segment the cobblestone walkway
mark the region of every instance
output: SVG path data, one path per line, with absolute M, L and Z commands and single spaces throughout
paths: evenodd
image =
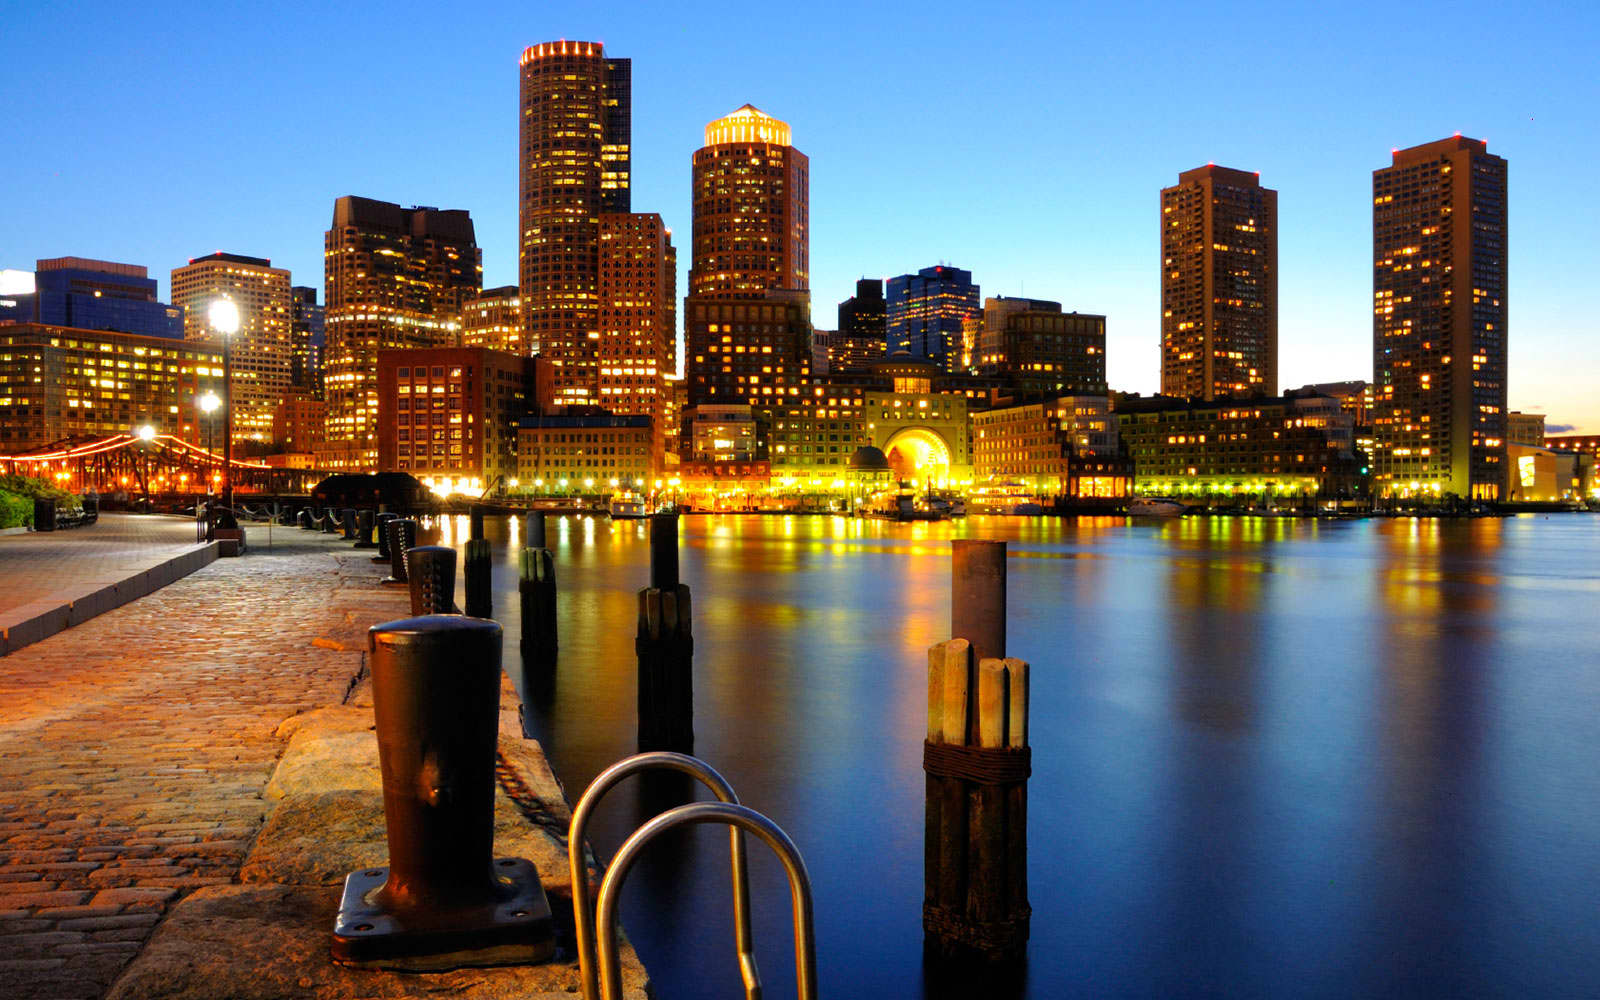
M 7 610 L 65 593 L 83 593 L 134 574 L 196 547 L 194 523 L 191 519 L 159 515 L 109 514 L 102 514 L 96 524 L 59 531 L 0 535 L 0 618 Z
M 340 703 L 360 666 L 366 625 L 405 614 L 404 595 L 376 587 L 382 569 L 335 537 L 280 530 L 274 550 L 216 562 L 160 591 L 0 659 L 0 995 L 16 999 L 101 997 L 125 963 L 137 953 L 172 900 L 201 885 L 232 882 L 266 811 L 260 794 L 283 747 L 274 730 L 284 718 L 307 709 Z

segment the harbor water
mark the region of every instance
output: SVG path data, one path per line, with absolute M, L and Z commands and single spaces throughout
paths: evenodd
M 745 803 L 773 817 L 801 847 L 815 888 L 822 996 L 896 998 L 978 994 L 923 966 L 921 932 L 926 648 L 949 633 L 950 538 L 1000 538 L 1009 543 L 1009 653 L 1032 663 L 1029 871 L 1032 934 L 1023 982 L 982 996 L 1229 997 L 1593 996 L 1600 979 L 1600 652 L 1600 516 L 1573 514 L 1499 519 L 1318 521 L 1277 518 L 983 518 L 914 525 L 824 517 L 697 515 L 681 519 L 681 573 L 694 594 L 696 754 L 723 772 Z M 635 595 L 648 581 L 647 524 L 600 516 L 550 517 L 548 535 L 559 579 L 559 661 L 552 676 L 520 676 L 528 722 L 574 801 L 597 771 L 636 750 Z M 664 1000 L 738 995 L 724 832 L 702 827 L 657 844 L 631 876 L 621 915 Z M 794 995 L 788 893 L 779 864 L 751 844 L 758 950 L 769 997 Z M 631 783 L 610 794 L 590 833 L 604 858 L 672 792 Z M 506 627 L 506 663 L 517 672 L 516 521 L 491 517 L 496 615 Z M 460 547 L 468 530 L 466 517 L 445 519 L 427 534 Z

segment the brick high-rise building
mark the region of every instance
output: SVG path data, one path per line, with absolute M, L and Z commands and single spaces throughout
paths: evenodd
M 608 57 L 598 42 L 559 41 L 527 47 L 520 60 L 519 207 L 519 283 L 523 313 L 523 351 L 548 357 L 554 367 L 558 405 L 597 404 L 595 344 L 600 332 L 600 269 L 601 214 L 630 212 L 631 116 L 631 60 Z
M 707 404 L 743 404 L 758 408 L 769 407 L 781 399 L 795 399 L 812 390 L 810 374 L 810 344 L 812 331 L 805 303 L 797 298 L 720 299 L 690 297 L 686 303 L 685 332 L 687 404 L 692 407 Z
M 705 126 L 705 145 L 693 154 L 692 200 L 693 204 L 692 257 L 688 291 L 690 296 L 755 299 L 765 290 L 809 290 L 809 158 L 792 146 L 790 126 L 747 104 L 727 116 Z
M 1373 172 L 1373 292 L 1374 430 L 1373 488 L 1380 495 L 1499 499 L 1504 479 L 1507 385 L 1507 162 L 1487 152 L 1485 141 L 1458 136 L 1393 152 L 1391 166 Z
M 983 323 L 974 364 L 981 375 L 1003 377 L 1011 388 L 1027 396 L 1088 395 L 1106 391 L 1106 316 L 1093 314 L 1063 313 L 1059 302 L 1001 296 L 986 298 Z
M 209 308 L 217 299 L 230 298 L 239 312 L 239 328 L 229 339 L 231 421 L 235 438 L 267 443 L 273 440 L 273 410 L 290 393 L 292 365 L 290 271 L 273 267 L 268 259 L 218 252 L 194 259 L 171 271 L 173 305 L 183 308 L 185 340 L 210 342 L 217 337 L 209 322 Z
M 328 412 L 324 451 L 318 452 L 318 464 L 325 469 L 366 472 L 376 467 L 378 459 L 377 355 L 381 349 L 450 346 L 459 334 L 461 303 L 481 289 L 481 256 L 468 212 L 401 205 L 348 195 L 336 201 L 332 227 L 325 236 L 326 327 L 325 394 Z
M 666 376 L 676 370 L 676 254 L 669 231 L 659 215 L 644 213 L 608 213 L 601 215 L 600 268 L 600 336 L 595 347 L 596 388 L 598 405 L 618 415 L 649 415 L 659 456 L 667 420 Z
M 1211 165 L 1179 173 L 1179 184 L 1161 191 L 1162 315 L 1162 395 L 1206 400 L 1277 393 L 1278 298 L 1277 293 L 1277 191 L 1260 186 L 1258 174 Z

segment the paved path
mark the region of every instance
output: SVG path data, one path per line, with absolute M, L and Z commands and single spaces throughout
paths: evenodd
M 333 536 L 279 529 L 272 554 L 254 546 L 247 557 L 219 560 L 155 593 L 0 659 L 0 994 L 15 1000 L 100 997 L 145 941 L 173 899 L 199 886 L 232 882 L 266 811 L 261 794 L 283 745 L 274 730 L 290 714 L 341 702 L 362 662 L 362 633 L 368 624 L 404 614 L 405 596 L 375 586 L 382 569 Z
M 194 520 L 164 515 L 108 514 L 102 514 L 96 524 L 50 532 L 0 535 L 0 619 L 8 610 L 51 598 L 84 593 L 128 577 L 196 547 Z

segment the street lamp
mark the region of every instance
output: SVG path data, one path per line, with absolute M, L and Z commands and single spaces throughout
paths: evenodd
M 231 335 L 238 331 L 240 323 L 239 309 L 231 299 L 224 297 L 213 301 L 208 308 L 208 320 L 212 329 L 222 336 L 224 369 L 223 380 L 223 420 L 224 424 L 222 506 L 229 527 L 233 527 L 233 486 L 231 472 L 231 436 L 232 422 L 231 399 L 231 363 L 229 347 Z
M 214 430 L 214 421 L 211 416 L 222 404 L 222 400 L 213 392 L 208 390 L 196 400 L 197 407 L 206 417 L 206 449 L 209 454 L 213 454 L 214 442 L 212 438 Z M 208 475 L 207 491 L 209 494 L 212 484 Z M 214 460 L 210 464 L 214 470 Z

